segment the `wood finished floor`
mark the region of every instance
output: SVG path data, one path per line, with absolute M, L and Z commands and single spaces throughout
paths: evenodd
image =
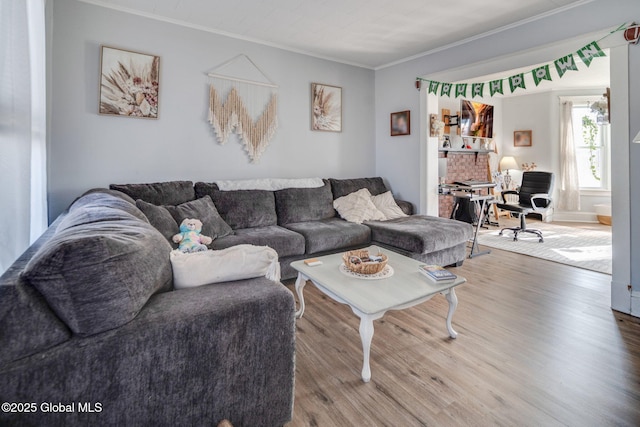
M 455 340 L 448 338 L 445 322 L 448 304 L 441 294 L 418 306 L 402 311 L 391 311 L 375 323 L 371 355 L 372 381 L 366 384 L 361 381 L 362 351 L 358 331 L 359 321 L 347 306 L 334 302 L 310 284 L 305 287 L 306 312 L 297 322 L 297 345 L 294 417 L 287 426 L 640 426 L 640 320 L 611 310 L 609 285 L 611 276 L 494 249 L 491 254 L 465 260 L 464 265 L 453 270 L 469 280 L 456 290 L 460 302 L 452 324 L 459 335 Z M 286 283 L 293 291 L 293 282 Z

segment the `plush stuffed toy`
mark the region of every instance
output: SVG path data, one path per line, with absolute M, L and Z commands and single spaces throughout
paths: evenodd
M 200 220 L 196 219 L 185 218 L 180 225 L 180 233 L 174 235 L 172 239 L 175 243 L 179 243 L 179 251 L 187 253 L 205 251 L 209 249 L 204 245 L 209 245 L 213 240 L 212 238 L 201 234 L 202 227 L 202 223 Z

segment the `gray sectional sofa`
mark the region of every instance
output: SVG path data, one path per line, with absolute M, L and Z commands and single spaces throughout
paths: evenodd
M 179 290 L 172 290 L 172 274 L 169 257 L 171 245 L 136 206 L 135 201 L 121 192 L 100 190 L 80 197 L 0 278 L 0 402 L 11 405 L 0 411 L 0 425 L 23 426 L 135 426 L 216 425 L 223 419 L 230 419 L 235 426 L 282 426 L 292 418 L 293 405 L 295 337 L 294 298 L 288 289 L 263 277 Z
M 376 244 L 426 262 L 446 265 L 462 263 L 472 231 L 471 225 L 453 220 L 415 215 L 390 220 L 350 223 L 336 215 L 332 200 L 365 187 L 374 195 L 388 191 L 381 177 L 348 180 L 328 179 L 318 188 L 288 188 L 276 191 L 258 190 L 220 191 L 215 183 L 181 181 L 147 184 L 110 185 L 110 189 L 95 189 L 78 198 L 0 278 L 0 401 L 36 405 L 0 413 L 0 424 L 23 425 L 214 425 L 226 417 L 237 426 L 280 426 L 291 420 L 293 401 L 295 339 L 294 302 L 292 294 L 284 285 L 259 278 L 174 290 L 169 255 L 181 217 L 195 217 L 203 221 L 203 234 L 214 237 L 211 249 L 222 249 L 239 244 L 267 245 L 278 251 L 283 279 L 296 277 L 290 261 Z M 398 205 L 408 214 L 414 213 L 411 204 L 399 200 Z M 74 411 L 48 411 L 51 407 L 69 409 Z
M 367 221 L 363 225 L 342 220 L 333 207 L 333 200 L 366 187 L 373 196 L 389 191 L 381 177 L 352 179 L 324 179 L 324 186 L 315 188 L 288 188 L 276 191 L 264 190 L 247 190 L 221 191 L 215 183 L 176 181 L 168 183 L 111 185 L 110 189 L 121 191 L 132 197 L 154 225 L 168 237 L 175 232 L 175 224 L 164 210 L 180 205 L 186 214 L 202 218 L 214 209 L 224 225 L 231 229 L 223 229 L 219 226 L 203 230 L 203 234 L 216 237 L 210 247 L 214 249 L 222 249 L 239 244 L 267 245 L 278 251 L 283 279 L 295 278 L 295 272 L 289 265 L 295 260 L 363 247 L 373 244 L 395 251 L 427 263 L 443 265 L 460 265 L 465 258 L 467 241 L 472 238 L 472 227 L 468 224 L 448 219 L 413 214 L 413 206 L 408 202 L 397 200 L 398 205 L 410 216 L 386 221 Z M 174 212 L 174 219 L 181 217 Z

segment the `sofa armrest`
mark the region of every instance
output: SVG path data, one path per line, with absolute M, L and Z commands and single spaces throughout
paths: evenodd
M 412 215 L 415 213 L 413 204 L 410 202 L 402 200 L 396 199 L 394 199 L 403 212 L 408 215 Z
M 102 409 L 101 414 L 79 413 L 55 413 L 38 411 L 30 414 L 0 414 L 0 424 L 66 425 L 89 424 L 98 418 L 103 425 L 198 425 L 204 422 L 215 424 L 226 417 L 235 425 L 284 425 L 291 419 L 293 404 L 295 335 L 294 299 L 292 293 L 281 284 L 262 278 L 257 278 L 173 291 L 154 295 L 134 319 L 122 327 L 84 338 L 75 336 L 67 342 L 3 368 L 0 373 L 3 400 L 20 402 L 100 402 Z

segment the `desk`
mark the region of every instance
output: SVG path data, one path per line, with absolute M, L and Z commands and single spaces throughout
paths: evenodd
M 494 195 L 488 194 L 488 189 L 495 187 L 496 183 L 477 181 L 467 181 L 450 184 L 443 184 L 441 190 L 448 190 L 448 193 L 442 192 L 443 195 L 448 194 L 456 198 L 456 201 L 451 214 L 451 218 L 455 218 L 456 213 L 460 206 L 460 199 L 466 199 L 480 207 L 480 213 L 476 220 L 474 236 L 469 258 L 490 253 L 491 250 L 479 251 L 477 239 L 480 228 L 484 222 L 487 208 L 487 201 L 494 199 Z M 483 189 L 487 189 L 487 194 L 481 194 Z

